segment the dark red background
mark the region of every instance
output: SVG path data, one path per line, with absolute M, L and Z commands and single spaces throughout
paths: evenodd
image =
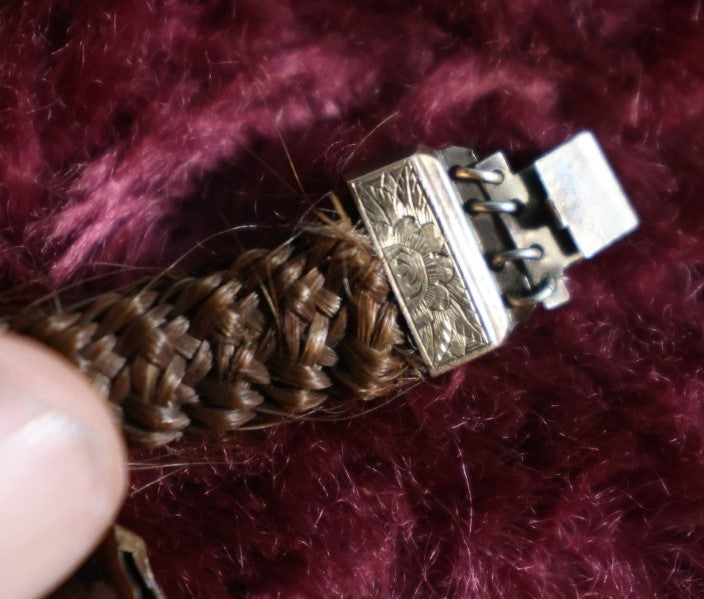
M 538 313 L 503 349 L 348 420 L 299 423 L 256 436 L 244 447 L 185 456 L 190 467 L 135 470 L 132 495 L 120 519 L 147 538 L 161 583 L 170 597 L 270 597 L 683 598 L 704 596 L 704 209 L 704 19 L 700 0 L 505 0 L 501 1 L 165 0 L 5 1 L 0 8 L 0 281 L 3 289 L 53 290 L 121 265 L 163 266 L 207 236 L 237 225 L 266 225 L 253 232 L 222 235 L 210 246 L 228 252 L 239 244 L 283 239 L 300 216 L 350 168 L 378 162 L 417 145 L 471 144 L 481 154 L 503 148 L 518 166 L 583 128 L 596 132 L 642 218 L 639 232 L 572 273 L 573 302 L 559 311 Z M 177 454 L 133 459 L 177 463 L 185 458 Z

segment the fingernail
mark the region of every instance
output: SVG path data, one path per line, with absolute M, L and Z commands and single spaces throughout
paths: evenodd
M 68 514 L 72 513 L 76 502 L 63 501 L 64 498 L 90 498 L 90 501 L 81 502 L 81 520 L 94 516 L 102 521 L 115 509 L 106 493 L 113 485 L 106 479 L 109 472 L 108 464 L 102 462 L 104 455 L 102 444 L 84 424 L 39 400 L 23 397 L 17 392 L 15 401 L 0 396 L 0 471 L 2 478 L 0 489 L 0 505 L 13 504 L 28 513 L 28 501 L 35 501 L 54 517 L 60 515 L 58 510 L 66 510 Z M 0 513 L 0 521 L 5 516 Z

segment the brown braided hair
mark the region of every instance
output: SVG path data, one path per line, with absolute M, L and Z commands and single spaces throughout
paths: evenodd
M 321 215 L 317 224 L 303 228 L 288 242 L 272 250 L 259 249 L 244 251 L 229 268 L 201 276 L 170 280 L 165 276 L 124 294 L 106 293 L 57 312 L 35 304 L 3 320 L 6 328 L 37 339 L 59 351 L 76 364 L 115 407 L 129 443 L 153 448 L 169 444 L 191 433 L 224 436 L 238 429 L 262 426 L 318 408 L 331 396 L 375 399 L 419 374 L 411 344 L 399 325 L 399 315 L 381 264 L 366 237 L 345 216 L 334 220 Z

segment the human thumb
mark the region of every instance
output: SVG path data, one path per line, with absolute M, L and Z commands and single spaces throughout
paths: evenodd
M 124 495 L 126 485 L 125 450 L 105 402 L 101 401 L 78 372 L 52 352 L 28 340 L 10 335 L 0 335 L 0 596 L 11 598 L 37 597 L 52 590 L 72 571 L 97 543 L 114 517 Z

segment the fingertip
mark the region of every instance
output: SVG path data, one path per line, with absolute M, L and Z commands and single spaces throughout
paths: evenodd
M 113 520 L 125 494 L 127 483 L 125 448 L 107 403 L 97 396 L 84 377 L 73 367 L 57 355 L 32 341 L 12 335 L 1 335 L 0 340 L 0 530 L 4 531 L 0 544 L 0 570 L 3 574 L 3 592 L 12 597 L 32 597 L 47 592 L 62 580 L 90 551 Z

